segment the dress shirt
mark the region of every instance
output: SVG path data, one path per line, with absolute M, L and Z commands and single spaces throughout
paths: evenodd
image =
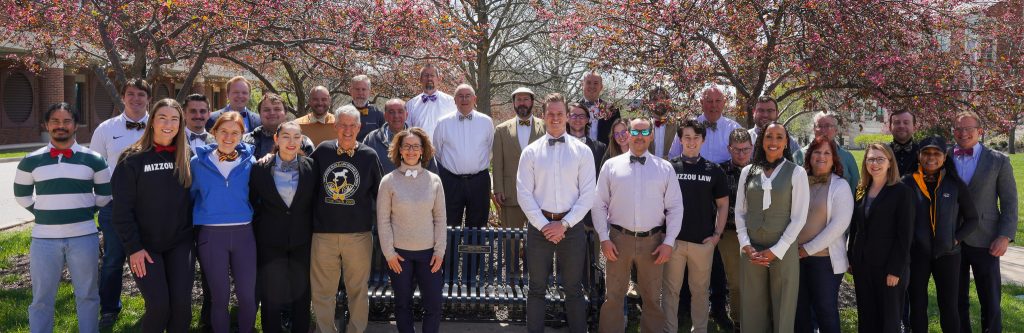
M 196 147 L 204 146 L 208 144 L 208 141 L 197 138 L 193 141 L 191 138 L 193 134 L 206 134 L 208 138 L 212 138 L 212 133 L 208 133 L 203 127 L 203 132 L 199 133 L 192 132 L 187 126 L 185 129 L 186 140 L 187 139 L 191 150 L 194 156 Z
M 422 93 L 409 100 L 406 104 L 406 109 L 408 113 L 410 126 L 422 128 L 430 137 L 433 137 L 435 129 L 440 121 L 444 116 L 456 113 L 457 111 L 453 97 L 440 91 L 434 91 L 437 98 L 435 101 L 424 102 L 422 98 L 425 94 Z
M 291 206 L 297 187 L 299 177 L 299 173 L 298 169 L 292 169 L 288 171 L 283 171 L 281 168 L 282 160 L 279 154 L 275 157 L 275 165 L 272 169 L 273 177 L 277 191 L 287 206 Z
M 470 112 L 471 119 L 459 120 L 460 113 L 456 112 L 446 115 L 439 120 L 432 139 L 438 162 L 442 166 L 453 173 L 459 175 L 467 175 L 474 174 L 487 169 L 490 163 L 494 133 L 494 126 L 490 117 L 474 110 Z
M 717 125 L 716 130 L 706 129 L 706 135 L 700 151 L 700 155 L 709 161 L 718 164 L 730 160 L 731 156 L 728 150 L 729 136 L 732 131 L 743 127 L 730 118 L 722 116 L 716 121 Z M 682 149 L 680 142 L 675 139 L 669 156 L 677 156 L 681 155 Z M 707 120 L 703 114 L 696 118 L 697 121 L 702 123 Z
M 102 122 L 93 133 L 89 147 L 92 150 L 100 154 L 106 161 L 110 169 L 112 175 L 121 154 L 126 148 L 140 139 L 145 130 L 127 129 L 125 123 L 132 120 L 127 117 L 126 112 Z M 137 122 L 148 122 L 148 112 Z
M 532 132 L 532 116 L 526 120 L 530 122 L 530 124 L 525 126 L 518 123 L 522 119 L 517 117 L 517 124 L 516 122 L 518 140 L 521 150 L 526 148 L 529 143 L 529 137 Z
M 540 230 L 550 221 L 540 211 L 555 213 L 568 212 L 562 220 L 569 223 L 571 228 L 580 222 L 593 205 L 596 188 L 595 168 L 593 153 L 587 145 L 564 134 L 560 137 L 567 138 L 564 143 L 549 144 L 549 139 L 556 139 L 549 134 L 545 134 L 542 138 L 533 142 L 524 149 L 521 155 L 516 180 L 517 198 L 520 206 L 532 226 Z
M 809 184 L 805 170 L 799 166 L 795 166 L 791 176 L 792 192 L 790 222 L 777 242 L 768 249 L 781 260 L 788 249 L 796 240 L 806 221 L 809 205 Z M 734 211 L 738 237 L 741 253 L 744 246 L 751 245 L 750 239 L 746 231 L 746 221 L 747 205 L 745 195 L 746 188 L 745 184 L 752 165 L 744 167 L 739 178 L 736 203 Z M 776 167 L 771 177 L 767 177 L 762 172 L 760 175 L 762 183 L 770 183 L 779 172 L 780 167 Z M 771 198 L 770 192 L 765 194 L 766 204 L 762 207 L 769 208 Z
M 982 148 L 981 143 L 976 143 L 973 147 L 973 152 L 971 156 L 953 156 L 953 161 L 959 176 L 964 183 L 965 184 L 970 184 L 978 164 Z M 953 148 L 949 153 L 951 154 L 956 148 Z M 958 147 L 960 146 L 954 145 L 954 147 Z
M 674 247 L 675 240 L 680 230 L 683 213 L 682 196 L 674 169 L 670 163 L 647 152 L 642 156 L 647 159 L 644 164 L 630 162 L 631 153 L 627 152 L 611 158 L 602 166 L 597 182 L 597 194 L 592 212 L 593 223 L 601 241 L 609 240 L 609 224 L 614 224 L 635 232 L 644 232 L 659 226 L 666 225 L 666 233 L 663 244 Z

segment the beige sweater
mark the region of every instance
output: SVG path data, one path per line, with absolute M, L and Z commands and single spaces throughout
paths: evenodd
M 433 249 L 433 255 L 443 257 L 445 253 L 446 243 L 446 217 L 444 193 L 439 176 L 418 166 L 413 167 L 402 165 L 399 168 L 384 176 L 380 184 L 377 201 L 377 214 L 379 239 L 383 254 L 386 258 L 391 259 L 396 255 L 395 249 L 414 251 Z M 415 177 L 406 176 L 406 170 L 414 170 L 419 174 Z

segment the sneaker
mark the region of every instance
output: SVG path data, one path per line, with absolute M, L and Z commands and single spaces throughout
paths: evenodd
M 120 313 L 105 313 L 100 316 L 99 322 L 99 328 L 109 328 L 113 327 L 117 320 Z
M 630 281 L 628 289 L 626 294 L 627 298 L 637 299 L 641 298 L 640 297 L 636 283 L 634 281 Z

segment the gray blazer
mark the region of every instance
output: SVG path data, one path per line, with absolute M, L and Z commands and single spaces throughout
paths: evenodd
M 977 166 L 968 188 L 980 217 L 978 225 L 974 232 L 962 240 L 969 246 L 988 248 L 997 236 L 1006 236 L 1013 242 L 1018 222 L 1017 207 L 1017 195 L 1015 181 L 1012 168 L 1008 157 L 1002 153 L 988 148 L 982 145 Z

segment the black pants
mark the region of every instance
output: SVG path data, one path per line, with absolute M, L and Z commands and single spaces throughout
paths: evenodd
M 162 252 L 148 252 L 154 263 L 145 263 L 146 274 L 143 278 L 135 277 L 135 281 L 145 301 L 145 312 L 141 319 L 142 332 L 188 332 L 191 321 L 191 296 L 194 274 L 194 260 L 191 243 L 184 242 Z
M 988 248 L 974 247 L 963 244 L 961 248 L 962 261 L 960 268 L 958 304 L 961 332 L 968 333 L 972 332 L 971 328 L 969 308 L 970 307 L 968 294 L 970 283 L 970 271 L 974 272 L 974 279 L 980 305 L 981 322 L 982 332 L 1002 332 L 1001 311 L 1000 305 L 1001 295 L 1001 283 L 1000 258 L 990 255 Z
M 934 258 L 930 256 L 911 255 L 909 291 L 910 303 L 910 323 L 911 331 L 915 333 L 928 332 L 928 279 L 934 276 L 937 302 L 939 310 L 940 324 L 943 332 L 956 332 L 960 330 L 959 316 L 957 311 L 961 257 L 960 253 Z
M 896 286 L 890 288 L 886 284 L 886 278 L 888 274 L 883 267 L 865 263 L 854 265 L 853 274 L 858 310 L 858 331 L 862 333 L 901 333 L 901 324 L 909 279 L 908 274 L 904 274 Z
M 415 332 L 413 299 L 414 291 L 419 287 L 423 319 L 421 333 L 438 333 L 442 317 L 442 305 L 443 269 L 436 272 L 431 272 L 430 262 L 433 256 L 433 249 L 411 251 L 396 249 L 397 254 L 405 260 L 400 262 L 401 270 L 400 274 L 388 269 L 387 270 L 394 292 L 396 325 L 400 333 Z
M 527 225 L 527 271 L 529 275 L 529 291 L 527 301 L 527 332 L 543 332 L 546 313 L 546 293 L 549 288 L 549 282 L 554 284 L 556 280 L 551 279 L 555 256 L 557 255 L 557 281 L 561 282 L 564 289 L 567 320 L 570 332 L 587 332 L 587 325 L 586 302 L 582 283 L 584 273 L 583 266 L 578 263 L 586 261 L 586 253 L 588 245 L 583 223 L 578 223 L 565 232 L 565 238 L 557 244 L 548 241 L 542 232 L 531 225 Z
M 262 247 L 257 247 L 257 263 L 261 289 L 258 294 L 261 301 L 262 332 L 280 332 L 282 327 L 281 320 L 281 314 L 284 309 L 289 309 L 293 332 L 308 332 L 310 327 L 310 306 L 311 302 L 310 279 L 310 267 L 311 243 L 290 248 Z
M 440 176 L 445 195 L 447 219 L 448 226 L 462 226 L 465 218 L 465 227 L 486 227 L 489 215 L 491 180 L 486 169 L 477 173 L 469 175 L 457 175 L 439 165 Z
M 711 314 L 715 316 L 726 313 L 728 292 L 726 276 L 723 262 L 717 247 L 714 251 L 710 281 L 710 296 Z M 688 270 L 684 275 L 683 284 L 680 291 L 679 314 L 690 316 L 691 293 L 688 286 Z M 669 316 L 674 314 L 665 314 Z

